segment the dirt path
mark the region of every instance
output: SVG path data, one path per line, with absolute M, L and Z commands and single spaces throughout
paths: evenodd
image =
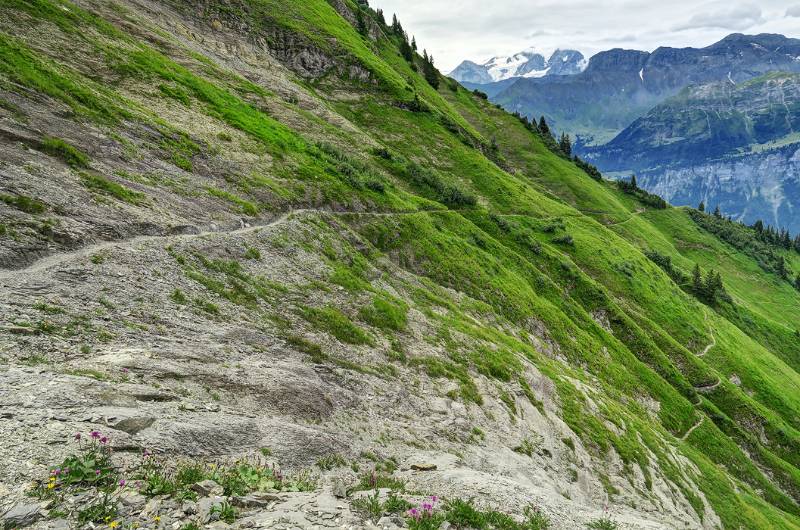
M 74 251 L 56 253 L 46 256 L 23 268 L 0 270 L 0 282 L 21 276 L 38 272 L 63 263 L 81 259 L 111 248 L 129 248 L 138 244 L 156 241 L 171 242 L 201 238 L 216 235 L 241 235 L 284 223 L 291 216 L 295 214 L 312 213 L 320 213 L 343 216 L 347 215 L 360 216 L 384 217 L 444 212 L 459 212 L 455 210 L 432 210 L 389 212 L 369 212 L 337 211 L 310 209 L 296 209 L 285 212 L 275 219 L 268 222 L 231 230 L 218 230 L 206 231 L 190 234 L 159 235 L 151 236 L 138 236 L 128 239 L 113 240 L 89 245 Z
M 706 417 L 705 415 L 702 415 L 696 424 L 691 427 L 681 438 L 681 440 L 685 441 L 691 434 L 691 433 L 701 425 L 705 421 Z
M 712 329 L 708 323 L 708 315 L 707 310 L 704 313 L 706 323 L 712 342 L 706 346 L 702 352 L 697 354 L 698 357 L 701 357 L 707 354 L 710 349 L 716 346 L 716 340 Z
M 126 248 L 142 243 L 154 241 L 178 241 L 205 237 L 220 234 L 242 234 L 255 231 L 285 222 L 292 214 L 302 212 L 306 210 L 295 210 L 284 213 L 276 219 L 267 223 L 255 225 L 233 230 L 205 231 L 194 234 L 185 234 L 158 236 L 138 236 L 134 238 L 110 241 L 89 245 L 75 251 L 53 254 L 40 259 L 25 268 L 0 271 L 0 281 L 14 278 L 23 275 L 35 273 L 66 262 L 84 258 L 110 248 Z
M 694 387 L 698 392 L 705 393 L 710 392 L 717 388 L 721 383 L 721 378 L 718 377 L 718 381 L 714 383 L 709 385 L 700 386 L 696 386 Z

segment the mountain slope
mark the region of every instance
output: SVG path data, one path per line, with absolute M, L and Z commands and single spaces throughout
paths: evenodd
M 789 283 L 759 267 L 755 258 L 717 238 L 684 209 L 654 210 L 608 182 L 596 182 L 513 117 L 441 76 L 438 91 L 399 52 L 400 36 L 353 2 L 255 0 L 158 3 L 36 0 L 3 2 L 0 20 L 0 188 L 0 260 L 2 388 L 0 503 L 12 513 L 101 525 L 198 524 L 231 515 L 235 527 L 365 525 L 428 494 L 451 502 L 433 513 L 459 525 L 456 500 L 474 498 L 475 509 L 541 521 L 523 509 L 531 503 L 549 517 L 552 528 L 581 528 L 608 515 L 621 524 L 651 528 L 800 528 L 800 399 L 796 339 L 800 299 Z M 99 483 L 93 472 L 71 483 L 61 476 L 62 460 L 77 450 L 65 440 L 95 428 L 110 436 L 114 461 L 97 475 L 128 478 L 129 485 Z M 706 305 L 644 253 L 654 250 L 671 257 L 677 268 L 718 268 L 731 298 Z M 377 516 L 359 492 L 383 486 Z M 108 518 L 94 508 L 110 509 L 100 485 L 124 500 Z M 225 504 L 198 483 L 204 477 L 221 482 Z M 800 270 L 799 256 L 779 250 L 792 270 Z M 35 479 L 42 503 L 24 492 Z M 389 509 L 386 487 L 398 493 Z
M 690 87 L 650 111 L 605 145 L 588 151 L 585 156 L 603 171 L 636 173 L 644 186 L 676 204 L 696 204 L 705 201 L 750 224 L 758 219 L 797 232 L 800 227 L 793 214 L 797 201 L 798 173 L 796 153 L 800 147 L 796 131 L 800 126 L 800 77 L 792 74 L 772 74 L 736 85 L 725 82 Z

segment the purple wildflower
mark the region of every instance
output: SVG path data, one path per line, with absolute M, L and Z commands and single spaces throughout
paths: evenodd
M 100 443 L 102 444 L 106 444 L 108 442 L 108 438 L 104 436 L 100 438 Z
M 97 439 L 101 438 L 101 434 L 97 431 L 91 431 L 90 433 L 90 437 L 93 439 Z
M 119 484 L 120 487 L 125 487 L 126 483 L 126 481 L 123 477 L 123 479 L 120 479 Z
M 77 441 L 80 441 L 81 439 L 81 433 L 77 433 L 74 435 L 74 439 Z

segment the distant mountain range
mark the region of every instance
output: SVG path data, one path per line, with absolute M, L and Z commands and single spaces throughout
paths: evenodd
M 575 50 L 557 50 L 551 54 L 549 60 L 533 49 L 529 49 L 510 56 L 493 57 L 481 65 L 471 61 L 464 61 L 448 75 L 452 78 L 462 83 L 485 84 L 516 78 L 535 78 L 547 76 L 577 74 L 585 68 L 587 63 L 583 55 Z
M 598 166 L 608 177 L 636 172 L 641 185 L 676 204 L 720 203 L 726 213 L 745 220 L 762 218 L 772 223 L 800 230 L 800 217 L 793 210 L 800 205 L 800 187 L 796 184 L 800 154 L 800 128 L 796 76 L 774 73 L 800 73 L 800 40 L 773 34 L 748 35 L 733 34 L 706 48 L 659 48 L 652 52 L 615 49 L 593 55 L 584 70 L 565 75 L 528 76 L 477 84 L 466 81 L 465 86 L 481 90 L 507 110 L 534 118 L 544 115 L 553 129 L 576 136 L 575 152 Z

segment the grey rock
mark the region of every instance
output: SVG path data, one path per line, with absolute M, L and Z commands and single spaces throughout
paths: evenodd
M 225 489 L 213 480 L 205 480 L 195 484 L 191 486 L 192 491 L 196 492 L 199 496 L 203 497 L 216 496 L 221 496 Z
M 412 470 L 419 471 L 433 471 L 437 469 L 437 465 L 432 463 L 420 463 L 418 464 L 413 464 L 410 466 Z
M 275 493 L 263 492 L 258 492 L 243 496 L 236 496 L 229 498 L 232 505 L 242 508 L 264 508 L 268 506 L 272 503 L 282 501 L 283 497 Z
M 17 504 L 2 516 L 3 526 L 5 529 L 20 528 L 29 526 L 41 518 L 41 512 L 39 504 Z

